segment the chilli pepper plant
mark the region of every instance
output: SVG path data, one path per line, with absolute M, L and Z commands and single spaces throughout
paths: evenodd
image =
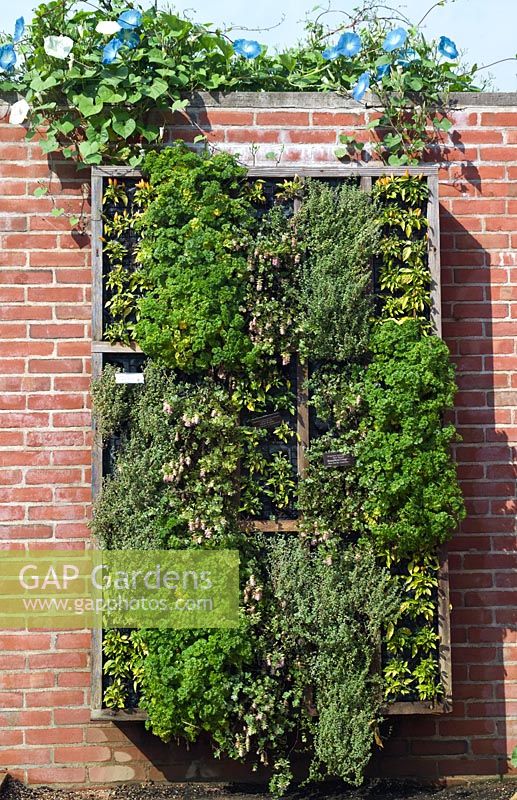
M 272 791 L 280 795 L 292 781 L 292 753 L 304 752 L 311 779 L 335 776 L 360 784 L 374 743 L 379 742 L 383 703 L 393 700 L 439 700 L 443 692 L 438 661 L 438 550 L 462 516 L 463 508 L 449 448 L 456 431 L 443 419 L 454 398 L 454 376 L 446 345 L 431 333 L 430 284 L 426 255 L 426 180 L 419 176 L 380 177 L 367 194 L 353 181 L 252 181 L 233 157 L 225 154 L 196 154 L 181 143 L 146 157 L 142 179 L 111 179 L 105 186 L 103 213 L 106 333 L 112 341 L 136 342 L 144 352 L 144 386 L 120 385 L 116 379 L 117 366 L 108 364 L 93 387 L 94 405 L 110 468 L 95 510 L 92 528 L 102 548 L 234 548 L 240 553 L 241 602 L 238 627 L 228 630 L 106 631 L 104 642 L 105 705 L 116 708 L 138 705 L 148 712 L 147 727 L 165 740 L 210 735 L 215 753 L 270 767 Z M 298 463 L 297 416 L 300 396 L 308 394 L 310 439 L 303 464 Z M 257 532 L 268 521 L 290 520 L 291 534 Z
M 368 88 L 377 98 L 375 105 L 382 109 L 368 127 L 372 138 L 367 148 L 391 164 L 417 163 L 426 149 L 452 126 L 447 118 L 448 94 L 453 91 L 476 91 L 476 68 L 462 65 L 456 45 L 446 36 L 428 41 L 422 28 L 379 0 L 365 0 L 361 6 L 326 25 L 324 12 L 306 22 L 306 38 L 301 44 L 273 53 L 255 40 L 235 39 L 231 31 L 198 24 L 171 11 L 126 4 L 126 0 L 100 0 L 84 4 L 75 0 L 51 0 L 38 6 L 29 25 L 20 17 L 13 32 L 0 38 L 0 89 L 19 95 L 11 107 L 10 118 L 16 125 L 26 121 L 29 137 L 45 132 L 41 145 L 46 153 L 59 152 L 84 164 L 117 163 L 141 164 L 147 149 L 162 140 L 170 112 L 185 108 L 191 93 L 201 91 L 334 91 L 352 96 L 358 103 L 366 103 Z M 339 157 L 362 151 L 365 145 L 354 136 L 343 136 Z M 443 0 L 432 7 L 445 5 Z

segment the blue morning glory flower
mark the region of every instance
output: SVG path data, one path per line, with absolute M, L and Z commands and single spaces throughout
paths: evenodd
M 134 30 L 123 29 L 117 34 L 116 39 L 120 41 L 124 45 L 130 49 L 136 49 L 140 43 L 140 37 Z
M 325 49 L 322 53 L 323 58 L 326 60 L 332 61 L 341 55 L 341 51 L 339 49 L 337 45 L 335 46 L 331 46 Z
M 411 62 L 415 61 L 420 60 L 420 55 L 412 48 L 406 48 L 400 55 L 396 62 L 398 64 L 402 66 L 409 66 Z
M 347 57 L 352 57 L 356 55 L 361 51 L 362 43 L 360 36 L 354 32 L 345 32 L 340 37 L 337 44 L 337 48 L 340 54 Z
M 457 58 L 459 54 L 455 43 L 450 39 L 444 36 L 439 39 L 438 52 L 442 55 L 448 58 L 453 60 Z
M 401 47 L 405 44 L 407 37 L 407 31 L 402 28 L 396 28 L 387 34 L 382 47 L 385 52 L 391 52 Z
M 22 38 L 24 34 L 25 30 L 25 26 L 24 17 L 22 16 L 16 20 L 13 39 L 14 43 L 18 43 Z
M 389 72 L 390 68 L 390 64 L 386 64 L 377 67 L 376 76 L 376 81 L 379 82 L 382 80 L 385 75 Z
M 234 41 L 233 46 L 234 52 L 249 60 L 258 57 L 262 51 L 261 45 L 255 40 L 238 39 Z
M 370 74 L 367 70 L 366 72 L 362 73 L 359 78 L 352 91 L 352 96 L 356 101 L 360 102 L 363 98 L 366 92 L 370 85 Z
M 104 64 L 110 64 L 114 62 L 117 56 L 118 52 L 123 45 L 123 43 L 119 38 L 114 38 L 107 43 L 103 49 L 102 62 Z
M 133 30 L 141 25 L 142 16 L 141 12 L 135 9 L 128 9 L 121 13 L 117 20 L 120 26 L 125 29 L 129 30 Z
M 12 44 L 6 44 L 0 47 L 0 69 L 5 71 L 9 71 L 16 63 L 17 59 L 16 54 L 14 48 Z

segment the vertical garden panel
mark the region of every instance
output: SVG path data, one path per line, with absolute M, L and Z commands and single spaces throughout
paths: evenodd
M 382 176 L 411 174 L 425 176 L 429 189 L 427 216 L 429 222 L 428 235 L 428 264 L 431 277 L 431 322 L 436 335 L 441 336 L 441 310 L 438 189 L 438 170 L 437 166 L 397 167 L 350 165 L 338 165 L 325 167 L 265 167 L 248 169 L 250 177 L 276 180 L 298 176 L 323 179 L 357 179 L 363 191 L 370 191 L 374 180 Z M 135 178 L 141 173 L 121 167 L 93 167 L 92 172 L 92 220 L 93 306 L 92 310 L 93 352 L 93 376 L 99 376 L 105 364 L 115 361 L 122 364 L 123 370 L 131 371 L 133 358 L 141 352 L 138 347 L 111 343 L 104 339 L 104 308 L 106 300 L 103 270 L 103 233 L 102 208 L 104 187 L 107 180 L 114 177 Z M 447 558 L 444 550 L 441 559 L 438 593 L 439 660 L 444 696 L 440 702 L 395 702 L 386 706 L 384 713 L 388 715 L 429 714 L 447 712 L 451 707 L 451 670 L 450 647 L 449 592 Z M 138 721 L 146 718 L 142 711 L 114 711 L 102 708 L 102 630 L 93 632 L 92 669 L 92 719 L 106 719 L 124 721 Z M 297 453 L 298 474 L 303 474 L 305 467 L 305 450 L 309 443 L 309 419 L 307 394 L 304 386 L 306 375 L 305 367 L 297 366 L 297 402 L 296 425 L 298 438 Z M 103 447 L 96 438 L 93 448 L 93 493 L 95 498 L 101 490 L 103 470 Z M 298 527 L 296 518 L 275 521 L 253 521 L 254 529 L 266 531 L 296 531 Z

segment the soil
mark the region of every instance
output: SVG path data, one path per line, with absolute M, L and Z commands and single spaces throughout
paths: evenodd
M 18 781 L 8 778 L 0 791 L 0 800 L 270 800 L 270 795 L 260 791 L 257 786 L 246 786 L 235 784 L 128 784 L 107 789 L 87 788 L 77 791 L 47 787 L 29 787 Z M 287 800 L 508 800 L 517 799 L 517 783 L 512 781 L 493 781 L 474 782 L 446 788 L 432 788 L 414 783 L 391 781 L 376 781 L 360 789 L 349 789 L 340 784 L 321 784 L 294 790 L 287 795 Z

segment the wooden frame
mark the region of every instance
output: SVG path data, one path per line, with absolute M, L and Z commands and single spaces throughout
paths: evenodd
M 372 179 L 385 175 L 422 175 L 426 177 L 429 189 L 427 216 L 429 221 L 428 238 L 428 262 L 431 278 L 431 321 L 436 334 L 442 336 L 439 230 L 438 169 L 436 165 L 401 167 L 390 167 L 380 164 L 363 165 L 355 164 L 335 164 L 322 167 L 271 166 L 248 167 L 250 177 L 279 179 L 296 177 L 333 178 L 359 178 L 361 187 L 365 192 L 371 189 Z M 93 279 L 92 310 L 92 371 L 94 378 L 101 374 L 105 355 L 141 353 L 140 347 L 112 344 L 103 340 L 103 283 L 102 216 L 103 179 L 113 177 L 141 177 L 141 171 L 118 167 L 92 167 L 92 257 Z M 439 665 L 445 695 L 439 702 L 405 701 L 387 704 L 382 712 L 389 716 L 446 713 L 452 711 L 452 682 L 451 675 L 449 583 L 447 557 L 445 551 L 441 558 L 438 592 Z M 91 719 L 124 722 L 140 722 L 146 719 L 146 713 L 140 710 L 113 711 L 102 707 L 102 631 L 94 629 L 92 639 Z M 298 451 L 298 473 L 303 475 L 306 468 L 305 452 L 309 439 L 309 417 L 304 385 L 306 377 L 305 368 L 298 366 L 297 434 L 299 438 Z M 92 490 L 94 499 L 100 491 L 102 483 L 102 446 L 95 436 L 92 458 Z M 252 521 L 253 529 L 271 532 L 296 531 L 298 527 L 297 520 Z

